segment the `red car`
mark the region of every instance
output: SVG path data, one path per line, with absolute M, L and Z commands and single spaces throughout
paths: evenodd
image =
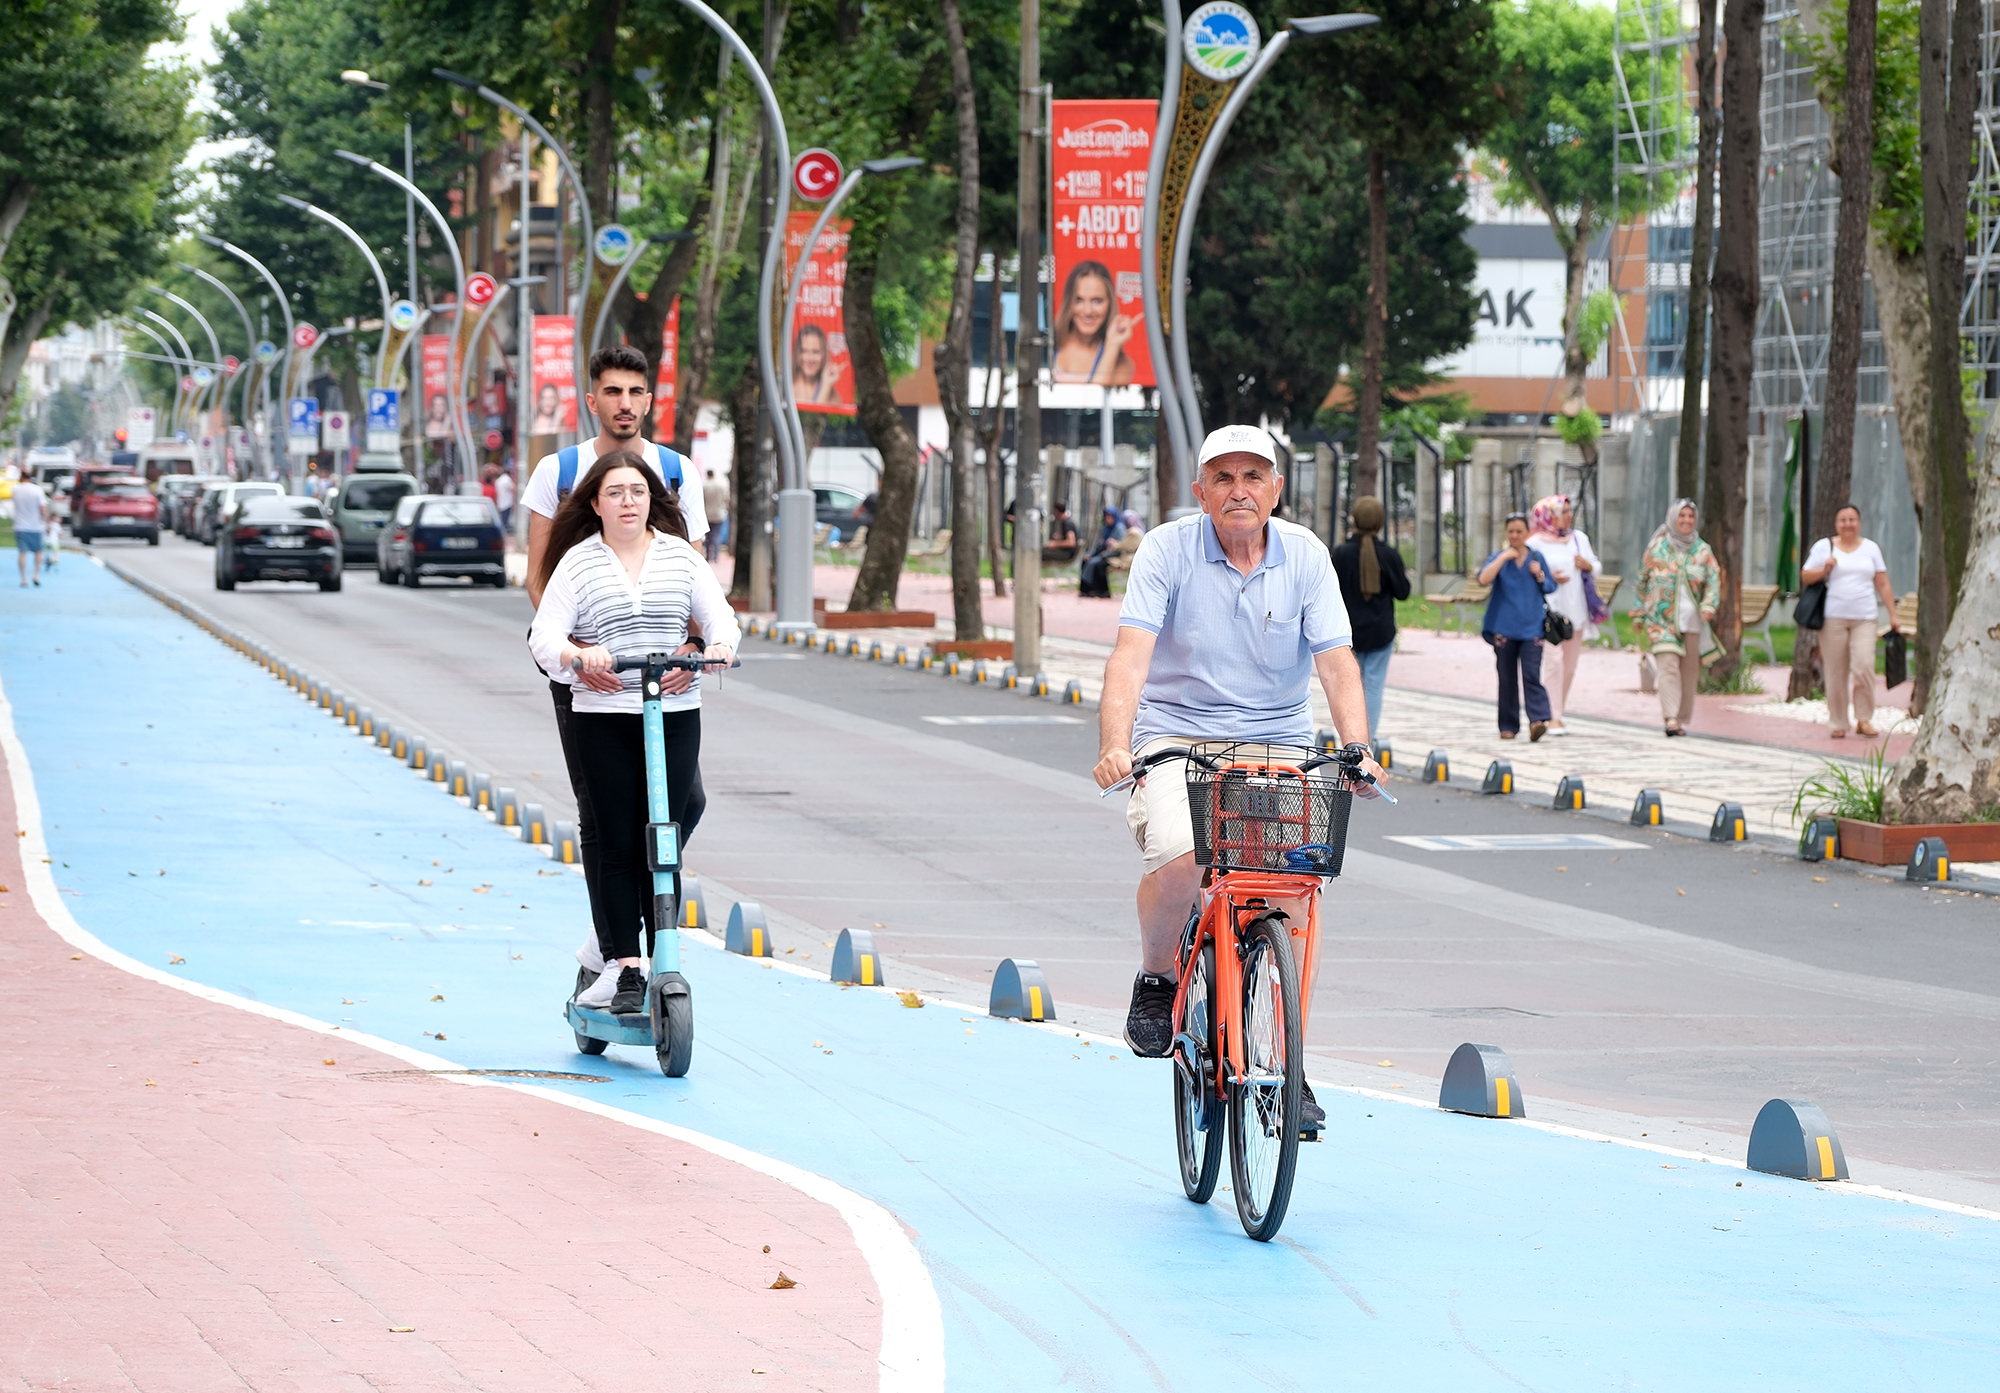
M 72 498 L 70 529 L 77 541 L 86 542 L 105 536 L 143 537 L 149 545 L 158 546 L 160 538 L 158 501 L 144 482 L 134 474 L 99 476 L 90 479 L 87 490 L 81 478 Z

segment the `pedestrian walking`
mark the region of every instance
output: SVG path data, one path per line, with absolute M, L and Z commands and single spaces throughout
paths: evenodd
M 706 470 L 702 491 L 704 512 L 709 531 L 703 541 L 705 558 L 712 562 L 718 558 L 726 536 L 726 523 L 730 498 L 730 488 L 727 482 L 718 480 L 713 469 Z
M 1890 631 L 1901 632 L 1885 561 L 1879 545 L 1861 535 L 1862 519 L 1858 507 L 1848 502 L 1835 513 L 1836 536 L 1815 543 L 1800 574 L 1804 585 L 1826 584 L 1824 619 L 1819 642 L 1833 740 L 1846 737 L 1851 707 L 1856 734 L 1871 738 L 1880 733 L 1870 722 L 1874 712 L 1875 647 L 1878 599 L 1888 609 Z
M 1397 631 L 1395 604 L 1411 595 L 1411 583 L 1401 554 L 1379 538 L 1386 519 L 1384 506 L 1377 496 L 1357 497 L 1351 512 L 1352 533 L 1330 555 L 1350 620 L 1354 652 L 1363 680 L 1370 744 L 1375 743 L 1388 670 Z
M 502 468 L 494 481 L 496 507 L 500 517 L 503 531 L 511 532 L 513 514 L 517 498 L 517 487 L 510 469 Z
M 41 585 L 44 541 L 49 515 L 47 493 L 30 477 L 25 477 L 15 484 L 12 495 L 14 528 L 21 587 L 27 588 L 31 585 L 29 557 L 33 556 L 32 585 Z
M 1557 587 L 1547 600 L 1549 608 L 1571 622 L 1571 636 L 1560 643 L 1545 642 L 1543 681 L 1551 706 L 1549 736 L 1566 737 L 1565 713 L 1567 697 L 1578 670 L 1583 644 L 1597 634 L 1594 579 L 1598 561 L 1587 535 L 1574 526 L 1573 502 L 1566 494 L 1546 496 L 1536 504 L 1531 515 L 1530 546 L 1545 558 Z
M 1517 739 L 1524 696 L 1532 743 L 1545 735 L 1551 710 L 1542 679 L 1542 641 L 1546 611 L 1544 597 L 1556 588 L 1547 561 L 1528 545 L 1529 521 L 1524 513 L 1511 513 L 1506 520 L 1506 546 L 1494 553 L 1476 575 L 1478 583 L 1491 587 L 1481 636 L 1494 647 L 1498 680 L 1498 726 L 1502 740 Z
M 1676 498 L 1645 552 L 1632 617 L 1645 630 L 1656 671 L 1656 683 L 1667 737 L 1683 736 L 1693 713 L 1701 670 L 1702 635 L 1720 603 L 1720 568 L 1712 549 L 1697 534 L 1697 506 L 1692 499 Z

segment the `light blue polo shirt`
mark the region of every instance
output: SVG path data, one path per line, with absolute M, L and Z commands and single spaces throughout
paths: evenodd
M 1146 534 L 1131 567 L 1119 623 L 1155 634 L 1157 642 L 1136 715 L 1132 749 L 1164 735 L 1309 744 L 1313 733 L 1309 691 L 1315 654 L 1352 643 L 1350 620 L 1326 546 L 1306 528 L 1273 517 L 1267 524 L 1265 556 L 1247 578 L 1227 560 L 1210 517 L 1198 514 L 1165 523 Z

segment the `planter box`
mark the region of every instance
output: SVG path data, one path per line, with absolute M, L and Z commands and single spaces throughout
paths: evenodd
M 1920 838 L 1942 837 L 1953 861 L 1980 862 L 2000 860 L 2000 823 L 1890 825 L 1842 818 L 1838 820 L 1841 858 L 1877 865 L 1905 865 Z
M 820 628 L 835 629 L 909 628 L 932 629 L 936 624 L 936 614 L 929 611 L 838 612 L 815 611 L 815 622 Z
M 1001 660 L 1011 661 L 1013 657 L 1013 644 L 1009 641 L 939 641 L 932 644 L 932 651 L 939 655 L 955 654 L 961 658 Z

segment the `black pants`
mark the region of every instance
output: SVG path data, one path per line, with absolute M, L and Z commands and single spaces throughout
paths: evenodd
M 567 717 L 574 762 L 596 817 L 595 869 L 584 863 L 600 947 L 607 960 L 640 956 L 641 928 L 652 928 L 653 884 L 645 853 L 644 829 L 649 820 L 642 718 L 639 714 L 571 712 Z M 683 850 L 706 807 L 699 774 L 700 710 L 662 713 L 669 805 L 673 820 L 680 825 Z
M 600 864 L 597 826 L 589 791 L 584 777 L 572 728 L 572 704 L 573 690 L 569 684 L 551 681 L 550 686 L 560 740 L 577 810 L 578 851 L 585 875 L 593 922 L 598 928 L 600 953 L 604 951 L 602 927 L 604 919 L 599 906 Z
M 1540 640 L 1516 640 L 1497 636 L 1492 640 L 1495 651 L 1498 682 L 1498 729 L 1505 734 L 1518 734 L 1523 694 L 1529 721 L 1544 722 L 1551 718 L 1551 707 L 1546 690 L 1541 680 L 1542 644 Z

